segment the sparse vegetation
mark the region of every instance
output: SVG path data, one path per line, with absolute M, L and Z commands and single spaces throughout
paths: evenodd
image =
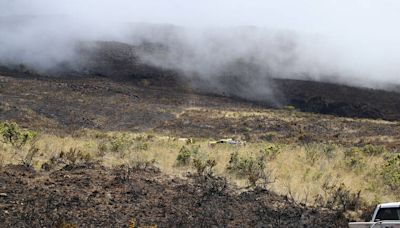
M 364 152 L 374 150 L 369 147 L 344 147 L 339 145 L 316 143 L 301 145 L 287 145 L 272 143 L 248 143 L 243 147 L 237 147 L 225 144 L 221 144 L 215 147 L 209 147 L 207 140 L 198 139 L 195 144 L 187 144 L 187 140 L 179 140 L 151 133 L 150 135 L 124 132 L 120 133 L 116 132 L 102 133 L 95 131 L 87 131 L 78 137 L 60 137 L 41 134 L 29 139 L 22 148 L 24 152 L 22 157 L 14 156 L 16 148 L 7 140 L 3 140 L 1 158 L 5 165 L 12 163 L 21 164 L 48 171 L 62 168 L 68 165 L 73 166 L 98 162 L 110 167 L 123 165 L 131 170 L 146 169 L 156 166 L 166 173 L 172 175 L 184 175 L 188 170 L 192 170 L 199 175 L 223 176 L 242 187 L 249 186 L 269 187 L 275 191 L 286 195 L 286 189 L 278 186 L 290 184 L 295 199 L 302 203 L 306 196 L 310 199 L 319 195 L 326 198 L 322 185 L 328 177 L 338 183 L 344 183 L 347 189 L 353 192 L 363 191 L 359 198 L 375 203 L 378 195 L 380 200 L 397 200 L 395 191 L 398 187 L 396 166 L 397 158 L 386 151 L 382 152 L 383 157 L 377 152 Z M 28 131 L 14 127 L 10 129 L 19 129 L 21 135 Z M 388 188 L 373 187 L 385 184 Z M 296 175 L 302 178 L 291 178 Z M 310 190 L 304 192 L 305 187 Z
M 189 107 L 181 106 L 181 95 L 174 97 L 167 93 L 160 100 L 163 104 L 162 109 L 153 99 L 159 91 L 147 91 L 149 94 L 134 89 L 130 90 L 122 87 L 107 89 L 116 86 L 109 82 L 101 83 L 93 82 L 84 87 L 77 83 L 61 83 L 60 94 L 67 106 L 54 117 L 45 116 L 28 106 L 13 112 L 13 97 L 0 103 L 5 119 L 16 119 L 23 127 L 28 126 L 32 129 L 43 129 L 43 133 L 28 130 L 13 122 L 0 122 L 0 168 L 12 164 L 20 164 L 41 171 L 55 172 L 66 167 L 90 167 L 90 164 L 100 164 L 111 169 L 121 169 L 120 177 L 125 184 L 131 181 L 130 175 L 138 170 L 160 170 L 167 175 L 175 177 L 184 176 L 192 172 L 208 186 L 214 186 L 214 181 L 219 178 L 225 178 L 229 183 L 241 187 L 265 187 L 279 194 L 286 194 L 290 184 L 293 201 L 314 205 L 313 199 L 319 199 L 322 207 L 332 207 L 340 211 L 353 209 L 355 199 L 371 204 L 384 201 L 398 201 L 399 175 L 397 154 L 400 143 L 398 139 L 399 126 L 397 122 L 377 120 L 353 119 L 303 113 L 291 106 L 280 110 L 258 108 L 215 98 L 207 98 L 204 105 Z M 248 141 L 240 146 L 227 143 L 214 144 L 210 147 L 209 141 L 231 138 L 238 142 Z M 41 90 L 30 97 L 41 96 L 54 87 L 38 88 L 30 88 L 28 82 L 26 92 Z M 104 106 L 127 119 L 112 118 L 98 108 Z M 2 91 L 21 90 L 20 86 L 10 86 L 10 88 L 1 87 Z M 50 106 L 40 100 L 35 100 L 42 109 Z M 98 89 L 108 91 L 106 95 L 94 93 Z M 329 189 L 323 184 L 327 179 L 331 180 Z M 65 110 L 77 110 L 76 113 L 64 113 Z M 70 87 L 79 92 L 71 95 Z M 52 106 L 60 104 L 58 95 L 55 102 Z M 146 116 L 138 121 L 136 116 Z M 81 101 L 83 105 L 72 107 Z M 96 94 L 93 98 L 87 94 Z M 141 99 L 135 98 L 137 93 Z M 151 120 L 147 122 L 147 114 Z

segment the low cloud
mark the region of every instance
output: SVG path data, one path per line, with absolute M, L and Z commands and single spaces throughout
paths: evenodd
M 398 1 L 323 1 L 310 0 L 290 1 L 256 1 L 225 0 L 193 2 L 174 0 L 166 2 L 157 0 L 141 1 L 118 0 L 114 1 L 98 0 L 79 1 L 45 0 L 30 1 L 26 0 L 0 1 L 0 64 L 8 66 L 26 65 L 40 72 L 50 71 L 66 65 L 82 67 L 79 46 L 82 42 L 103 41 L 114 41 L 136 46 L 146 43 L 153 44 L 156 49 L 138 52 L 140 60 L 146 64 L 178 71 L 193 82 L 197 87 L 255 100 L 273 100 L 274 94 L 270 78 L 284 78 L 318 80 L 370 87 L 383 87 L 387 85 L 400 83 L 398 58 L 400 60 L 400 33 L 396 31 L 396 23 L 400 18 L 397 13 L 400 8 Z

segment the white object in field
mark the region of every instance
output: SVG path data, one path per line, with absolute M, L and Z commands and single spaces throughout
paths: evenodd
M 400 202 L 395 202 L 391 203 L 378 204 L 373 213 L 372 220 L 369 222 L 353 222 L 349 223 L 349 228 L 400 228 Z
M 217 141 L 213 141 L 209 142 L 209 146 L 212 147 L 213 147 L 217 144 L 227 144 L 231 145 L 244 146 L 246 145 L 246 141 L 242 141 L 234 140 L 230 138 L 228 139 L 221 139 Z

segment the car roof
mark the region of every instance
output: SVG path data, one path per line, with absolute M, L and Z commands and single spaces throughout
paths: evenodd
M 392 203 L 387 203 L 379 204 L 378 206 L 381 208 L 393 208 L 400 207 L 400 202 L 390 202 Z

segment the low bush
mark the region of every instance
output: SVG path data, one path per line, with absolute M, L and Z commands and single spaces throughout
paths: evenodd
M 4 123 L 0 123 L 0 133 L 5 143 L 9 143 L 14 147 L 20 149 L 31 140 L 35 138 L 37 135 L 37 133 L 33 131 L 25 131 L 20 129 L 18 125 L 14 122 L 2 122 Z
M 129 139 L 124 133 L 122 136 L 116 137 L 110 141 L 110 150 L 114 152 L 121 152 L 128 149 L 132 144 L 133 140 Z
M 37 133 L 33 131 L 23 130 L 19 127 L 17 123 L 13 122 L 2 122 L 0 125 L 0 134 L 6 144 L 10 144 L 13 148 L 16 156 L 18 156 L 20 161 L 24 166 L 31 167 L 33 164 L 34 157 L 38 154 L 39 150 L 35 145 L 35 138 L 37 137 Z
M 386 164 L 384 164 L 382 171 L 382 176 L 384 181 L 391 189 L 396 190 L 400 189 L 400 154 L 398 154 L 394 156 L 387 160 Z
M 360 169 L 364 167 L 365 163 L 364 159 L 362 155 L 363 152 L 357 147 L 353 147 L 349 149 L 348 149 L 344 152 L 345 156 L 345 165 L 351 169 Z
M 216 161 L 212 159 L 205 159 L 205 160 L 198 158 L 194 158 L 192 164 L 196 171 L 198 175 L 205 175 L 212 176 L 213 174 L 213 170 L 216 165 Z
M 87 163 L 91 162 L 93 158 L 92 157 L 89 153 L 87 153 L 75 148 L 70 148 L 70 150 L 66 152 L 61 151 L 60 155 L 59 157 L 64 160 L 66 164 L 73 165 L 75 165 L 81 163 Z
M 375 156 L 385 154 L 387 151 L 385 147 L 383 146 L 376 146 L 368 144 L 363 147 L 362 150 L 365 155 L 371 156 Z
M 58 154 L 50 158 L 48 162 L 42 164 L 42 169 L 46 171 L 48 171 L 57 167 L 58 166 L 74 166 L 78 165 L 87 164 L 94 162 L 94 158 L 88 153 L 75 148 L 71 148 L 67 151 L 62 151 Z
M 99 155 L 104 154 L 108 151 L 119 153 L 122 153 L 128 151 L 135 151 L 148 150 L 149 148 L 148 141 L 152 139 L 152 137 L 149 138 L 141 135 L 135 137 L 131 137 L 127 134 L 123 134 L 118 136 L 114 136 L 110 141 L 103 141 L 98 145 L 99 153 Z
M 240 157 L 238 151 L 231 153 L 229 162 L 226 168 L 228 172 L 235 175 L 239 177 L 243 177 L 247 179 L 251 187 L 261 186 L 265 187 L 271 182 L 270 178 L 272 176 L 267 172 L 266 167 L 266 158 L 264 154 L 261 154 L 255 157 Z
M 198 154 L 199 154 L 200 148 L 199 146 L 194 146 L 190 147 L 190 148 L 186 146 L 182 146 L 178 154 L 176 159 L 178 167 L 179 166 L 184 166 L 189 165 L 193 157 L 194 156 Z
M 327 208 L 344 212 L 349 210 L 354 211 L 358 209 L 361 205 L 361 190 L 355 193 L 350 191 L 350 189 L 343 183 L 338 185 L 329 183 L 329 181 L 327 181 L 322 185 L 322 189 L 325 195 L 324 197 L 325 201 L 319 199 L 320 204 L 322 203 L 322 205 L 319 205 Z

